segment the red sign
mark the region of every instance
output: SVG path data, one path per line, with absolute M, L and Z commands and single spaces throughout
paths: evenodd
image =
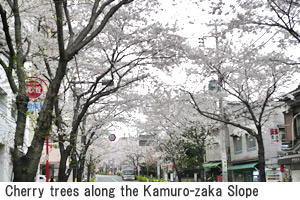
M 271 143 L 278 143 L 279 141 L 279 133 L 278 129 L 270 129 L 271 141 Z
M 37 98 L 42 94 L 43 90 L 42 86 L 39 82 L 34 80 L 30 80 L 30 81 L 26 83 L 26 96 L 27 96 L 31 99 L 35 99 Z

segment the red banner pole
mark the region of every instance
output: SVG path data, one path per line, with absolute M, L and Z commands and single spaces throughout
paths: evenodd
M 46 182 L 49 182 L 49 138 L 47 135 L 46 142 Z

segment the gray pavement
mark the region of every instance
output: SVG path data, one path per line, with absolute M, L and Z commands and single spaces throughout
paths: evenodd
M 113 175 L 96 175 L 95 180 L 95 182 L 135 182 L 133 181 L 126 180 L 124 181 L 121 176 Z

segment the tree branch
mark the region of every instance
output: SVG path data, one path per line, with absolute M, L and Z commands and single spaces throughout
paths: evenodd
M 111 4 L 114 0 L 109 0 L 104 3 L 103 3 L 101 7 L 97 13 L 92 14 L 89 24 L 87 26 L 80 34 L 76 39 L 73 44 L 72 47 L 68 48 L 68 51 L 71 56 L 71 57 L 78 53 L 78 52 L 99 34 L 103 29 L 108 22 L 109 20 L 120 7 L 126 4 L 128 4 L 134 1 L 135 0 L 122 0 L 117 4 L 110 8 L 110 9 L 101 22 L 101 23 L 98 28 L 94 31 L 87 37 L 88 33 L 91 31 L 98 16 L 104 9 L 106 7 Z M 96 0 L 95 4 L 98 2 Z
M 250 134 L 251 135 L 255 135 L 256 132 L 253 130 L 247 127 L 237 123 L 223 119 L 220 116 L 216 117 L 218 115 L 216 115 L 212 113 L 205 112 L 200 109 L 192 93 L 188 92 L 192 100 L 192 102 L 191 103 L 198 112 L 201 115 L 210 119 L 234 126 L 244 130 Z

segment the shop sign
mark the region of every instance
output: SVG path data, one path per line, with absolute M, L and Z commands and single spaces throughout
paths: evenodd
M 284 157 L 278 159 L 278 164 L 283 165 L 293 164 L 300 163 L 300 159 L 299 154 L 295 154 L 297 155 L 284 156 Z
M 273 129 L 270 129 L 271 141 L 272 144 L 278 143 L 279 141 L 279 133 L 278 129 L 274 128 L 276 129 L 271 128 Z
M 294 157 L 296 158 L 292 158 L 292 163 L 299 163 L 300 161 L 300 157 Z

